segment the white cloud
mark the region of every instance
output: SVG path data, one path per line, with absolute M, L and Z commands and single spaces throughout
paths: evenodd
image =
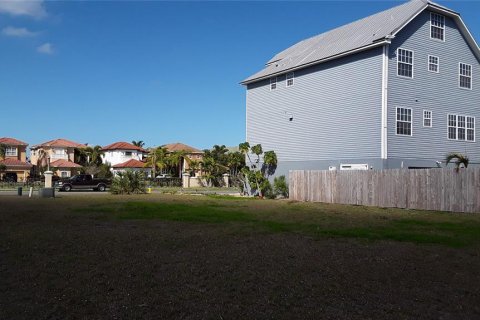
M 37 33 L 29 30 L 25 28 L 18 28 L 9 26 L 2 29 L 2 34 L 7 36 L 16 37 L 29 37 L 37 35 Z
M 36 18 L 41 18 L 46 17 L 47 13 L 45 9 L 43 0 L 0 0 L 0 13 L 6 13 L 15 16 L 30 16 Z
M 44 54 L 49 54 L 49 55 L 54 53 L 54 49 L 53 46 L 49 43 L 45 43 L 37 47 L 37 52 Z

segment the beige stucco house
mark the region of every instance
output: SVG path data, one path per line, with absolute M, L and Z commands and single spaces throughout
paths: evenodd
M 78 149 L 85 148 L 87 145 L 64 139 L 57 139 L 49 141 L 31 147 L 31 163 L 37 167 L 46 167 L 49 161 L 50 167 L 54 172 L 54 174 L 60 177 L 69 177 L 79 173 L 81 166 L 75 162 L 75 150 Z
M 27 162 L 26 153 L 26 149 L 28 144 L 22 141 L 13 138 L 3 137 L 0 140 L 0 144 L 5 145 L 5 156 L 0 158 L 0 164 L 5 165 L 5 171 L 0 173 L 0 180 L 6 179 L 12 181 L 26 181 L 30 173 L 32 166 L 31 164 Z

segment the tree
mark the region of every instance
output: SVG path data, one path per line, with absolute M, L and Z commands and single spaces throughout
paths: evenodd
M 0 163 L 0 177 L 1 179 L 1 174 L 5 172 L 6 172 L 7 168 L 5 164 L 4 163 Z
M 133 145 L 138 147 L 143 148 L 145 145 L 144 141 L 140 140 L 137 141 L 133 140 L 132 143 Z
M 80 163 L 80 164 L 85 165 L 89 165 L 100 166 L 102 163 L 102 157 L 101 157 L 104 153 L 101 146 L 97 145 L 93 147 L 88 147 L 80 149 L 82 154 L 83 154 L 85 159 L 84 163 Z
M 4 144 L 0 144 L 0 159 L 4 159 L 6 154 L 6 150 L 7 146 Z
M 464 168 L 467 168 L 469 163 L 469 159 L 468 156 L 453 152 L 446 155 L 446 165 L 447 165 L 454 160 L 455 166 L 456 171 L 458 172 L 460 167 L 463 165 Z
M 147 156 L 145 166 L 151 168 L 153 177 L 157 176 L 156 175 L 156 169 L 159 168 L 160 170 L 164 170 L 168 166 L 169 162 L 168 151 L 166 148 L 162 147 L 158 147 L 156 148 L 151 148 Z
M 146 193 L 146 185 L 144 173 L 137 171 L 128 170 L 124 172 L 119 172 L 117 176 L 113 179 L 111 187 L 111 194 L 139 194 Z
M 258 144 L 251 147 L 248 142 L 246 142 L 239 144 L 239 150 L 246 155 L 249 161 L 249 165 L 245 167 L 241 170 L 244 178 L 243 179 L 245 188 L 249 185 L 251 189 L 249 193 L 253 192 L 257 193 L 262 198 L 265 194 L 270 195 L 272 192 L 272 188 L 268 178 L 275 173 L 278 161 L 274 151 L 268 151 L 264 153 L 262 146 Z M 256 159 L 252 160 L 249 153 L 256 155 Z M 261 156 L 263 155 L 263 162 L 260 169 Z
M 168 163 L 173 170 L 177 171 L 178 169 L 178 173 L 179 177 L 181 177 L 183 166 L 183 159 L 187 162 L 191 161 L 190 160 L 187 156 L 186 152 L 182 150 L 178 150 L 180 151 L 174 151 L 169 153 L 168 156 Z

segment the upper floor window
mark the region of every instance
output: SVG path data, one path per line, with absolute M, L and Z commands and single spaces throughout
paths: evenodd
M 16 156 L 18 155 L 17 150 L 17 148 L 15 147 L 6 147 L 5 152 L 5 156 Z
M 274 78 L 270 78 L 270 90 L 274 90 L 277 89 L 277 77 L 272 77 Z
M 435 13 L 431 13 L 430 16 L 430 37 L 433 39 L 442 40 L 440 41 L 445 41 L 445 17 L 442 15 Z
M 432 127 L 432 112 L 428 110 L 424 110 L 423 113 L 423 126 L 426 127 Z
M 274 77 L 270 78 L 270 90 L 275 90 L 277 87 L 277 77 Z
M 438 73 L 439 71 L 439 59 L 438 57 L 429 55 L 428 58 L 428 70 L 432 72 Z
M 132 156 L 132 151 L 125 151 L 125 156 L 130 157 Z
M 294 85 L 294 72 L 289 72 L 288 74 L 287 72 L 286 79 L 286 87 L 289 87 Z
M 413 51 L 399 48 L 397 50 L 397 75 L 400 76 L 406 77 L 413 78 Z
M 448 139 L 450 140 L 471 141 L 475 141 L 475 118 L 473 117 L 458 115 L 448 114 Z
M 410 108 L 405 108 L 397 107 L 396 110 L 396 134 L 399 135 L 406 135 L 411 136 L 412 134 L 412 109 Z
M 53 150 L 53 154 L 58 155 L 65 155 L 67 153 L 65 149 L 61 148 L 54 148 Z
M 459 87 L 461 88 L 472 89 L 472 66 L 467 64 L 461 63 L 459 65 Z

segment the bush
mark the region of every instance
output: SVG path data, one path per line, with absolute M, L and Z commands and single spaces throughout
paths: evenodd
M 139 194 L 146 193 L 146 184 L 145 177 L 143 172 L 128 170 L 124 172 L 119 172 L 117 176 L 113 179 L 111 187 L 111 194 Z
M 261 187 L 262 195 L 267 198 L 270 199 L 275 199 L 276 197 L 276 195 L 273 191 L 271 183 L 270 184 L 269 180 L 265 179 L 266 180 L 262 181 Z
M 288 198 L 289 197 L 289 193 L 288 184 L 284 175 L 277 177 L 274 178 L 274 182 L 273 191 L 276 196 L 280 196 L 284 198 Z

